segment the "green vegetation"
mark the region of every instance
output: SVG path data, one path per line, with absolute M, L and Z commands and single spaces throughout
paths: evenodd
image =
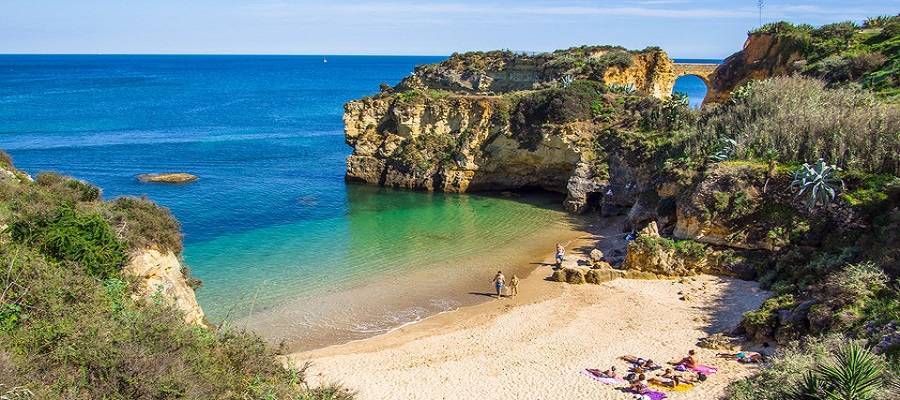
M 796 305 L 796 301 L 793 295 L 787 294 L 769 298 L 763 303 L 759 309 L 745 313 L 742 323 L 744 328 L 751 332 L 755 332 L 761 329 L 767 329 L 773 326 L 776 320 L 778 311 L 791 308 Z
M 813 165 L 805 163 L 795 172 L 791 187 L 798 190 L 797 196 L 806 198 L 807 209 L 811 210 L 818 205 L 824 206 L 830 203 L 835 199 L 837 191 L 843 186 L 843 182 L 835 176 L 839 169 L 833 165 L 828 165 L 821 159 Z
M 454 160 L 456 152 L 458 152 L 460 147 L 460 141 L 454 141 L 450 135 L 428 133 L 416 136 L 408 140 L 404 141 L 394 154 L 394 159 L 406 170 L 415 172 L 419 174 L 425 174 L 436 171 L 435 169 L 448 165 Z
M 304 370 L 289 370 L 276 363 L 275 354 L 261 339 L 249 333 L 185 324 L 182 313 L 157 295 L 147 299 L 136 295 L 139 282 L 121 272 L 131 249 L 154 248 L 179 252 L 181 248 L 179 226 L 167 211 L 144 199 L 124 198 L 105 203 L 99 199 L 99 190 L 91 185 L 56 174 L 41 174 L 34 183 L 18 176 L 0 176 L 0 223 L 7 227 L 0 234 L 0 331 L 0 396 L 15 398 L 125 399 L 348 399 L 350 395 L 338 387 L 308 388 L 304 382 Z
M 840 399 L 867 400 L 874 399 L 878 391 L 884 384 L 882 377 L 884 372 L 880 360 L 873 354 L 854 341 L 836 351 L 834 362 L 819 365 L 815 371 L 807 373 L 804 379 L 791 395 L 797 399 Z
M 813 161 L 821 158 L 835 163 L 843 169 L 880 173 L 900 174 L 900 161 L 896 155 L 900 153 L 900 105 L 880 101 L 868 92 L 847 88 L 827 89 L 821 81 L 795 77 L 782 77 L 756 82 L 740 96 L 734 97 L 732 102 L 704 111 L 700 117 L 699 134 L 694 139 L 694 148 L 702 154 L 711 155 L 720 150 L 722 141 L 729 139 L 735 142 L 734 158 L 743 159 L 766 159 L 768 152 L 774 150 L 778 163 L 795 164 Z
M 760 370 L 758 374 L 731 384 L 728 389 L 728 399 L 735 400 L 843 399 L 891 399 L 895 394 L 888 384 L 890 375 L 896 375 L 897 365 L 889 366 L 883 356 L 875 355 L 867 351 L 860 343 L 852 341 L 848 343 L 843 335 L 827 335 L 820 337 L 812 337 L 791 343 L 778 350 L 775 356 L 771 358 L 769 366 Z M 805 387 L 811 373 L 817 382 L 812 388 Z M 859 392 L 860 388 L 867 389 Z
M 900 36 L 900 16 L 884 16 L 870 19 L 860 26 L 852 22 L 843 22 L 824 25 L 818 28 L 808 25 L 795 25 L 785 22 L 771 23 L 751 32 L 751 34 L 771 34 L 783 40 L 784 51 L 788 53 L 798 52 L 806 59 L 806 65 L 802 72 L 807 75 L 825 80 L 831 86 L 836 86 L 850 82 L 860 82 L 863 87 L 870 89 L 884 97 L 895 98 L 900 94 Z

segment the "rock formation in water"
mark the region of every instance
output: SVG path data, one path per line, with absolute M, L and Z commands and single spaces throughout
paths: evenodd
M 197 180 L 199 178 L 194 175 L 186 173 L 155 173 L 151 174 L 142 174 L 137 177 L 139 181 L 147 183 L 189 183 Z
M 619 198 L 632 190 L 628 183 L 610 182 L 603 154 L 598 154 L 596 140 L 600 126 L 592 120 L 616 113 L 614 95 L 602 96 L 611 89 L 624 93 L 638 92 L 666 99 L 675 78 L 673 63 L 663 51 L 654 48 L 638 52 L 610 47 L 582 47 L 531 56 L 504 52 L 456 54 L 442 63 L 422 66 L 394 88 L 383 87 L 382 94 L 349 102 L 345 107 L 344 117 L 346 140 L 354 149 L 347 162 L 346 180 L 403 188 L 451 192 L 537 188 L 566 194 L 565 208 L 579 213 L 588 208 L 591 199 L 612 188 Z

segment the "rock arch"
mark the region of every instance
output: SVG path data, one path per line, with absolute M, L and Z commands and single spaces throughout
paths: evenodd
M 704 63 L 675 63 L 674 68 L 675 78 L 672 82 L 672 87 L 669 88 L 668 93 L 671 94 L 676 80 L 680 77 L 690 75 L 698 77 L 705 83 L 707 90 L 707 97 L 704 98 L 704 104 L 706 104 L 706 100 L 712 88 L 712 84 L 718 64 Z

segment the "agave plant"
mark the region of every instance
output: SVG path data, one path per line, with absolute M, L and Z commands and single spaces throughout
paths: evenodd
M 872 400 L 885 383 L 883 379 L 884 370 L 875 355 L 855 342 L 850 342 L 847 346 L 840 349 L 835 356 L 835 363 L 821 365 L 813 371 L 807 374 L 790 396 L 794 400 L 809 400 L 816 399 L 839 400 Z
M 574 78 L 570 75 L 565 75 L 560 79 L 560 83 L 563 88 L 567 88 L 571 86 L 574 81 Z
M 632 94 L 636 92 L 636 86 L 633 84 L 622 84 L 612 83 L 607 86 L 609 92 L 613 93 L 626 94 Z
M 805 163 L 795 172 L 791 187 L 798 190 L 797 197 L 804 197 L 808 209 L 811 210 L 818 205 L 825 205 L 833 201 L 839 188 L 843 186 L 843 182 L 835 174 L 841 170 L 837 166 L 826 164 L 823 159 L 819 159 L 813 166 Z
M 737 147 L 737 143 L 734 139 L 728 138 L 723 138 L 720 142 L 718 147 L 714 153 L 709 156 L 710 161 L 718 162 L 725 161 L 731 159 L 735 155 Z

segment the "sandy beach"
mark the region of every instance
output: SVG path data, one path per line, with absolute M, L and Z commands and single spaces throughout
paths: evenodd
M 743 312 L 756 308 L 769 295 L 752 282 L 709 276 L 699 276 L 678 280 L 618 280 L 599 285 L 570 285 L 544 280 L 551 272 L 548 258 L 521 282 L 519 297 L 495 300 L 439 315 L 374 338 L 286 356 L 285 362 L 298 366 L 311 361 L 309 372 L 312 383 L 339 383 L 357 392 L 360 399 L 447 399 L 470 398 L 495 399 L 627 399 L 633 396 L 585 377 L 580 372 L 586 368 L 607 368 L 612 365 L 625 372 L 628 365 L 617 358 L 627 353 L 650 358 L 661 363 L 683 357 L 689 349 L 697 349 L 702 362 L 720 368 L 719 372 L 690 391 L 668 393 L 672 399 L 710 399 L 720 397 L 728 383 L 752 372 L 752 368 L 729 360 L 715 359 L 715 351 L 696 348 L 697 339 L 731 327 L 738 323 Z M 584 259 L 584 253 L 595 244 L 606 250 L 621 246 L 614 221 L 594 236 L 569 242 L 570 256 L 566 262 L 573 265 Z M 684 292 L 693 294 L 684 301 Z

